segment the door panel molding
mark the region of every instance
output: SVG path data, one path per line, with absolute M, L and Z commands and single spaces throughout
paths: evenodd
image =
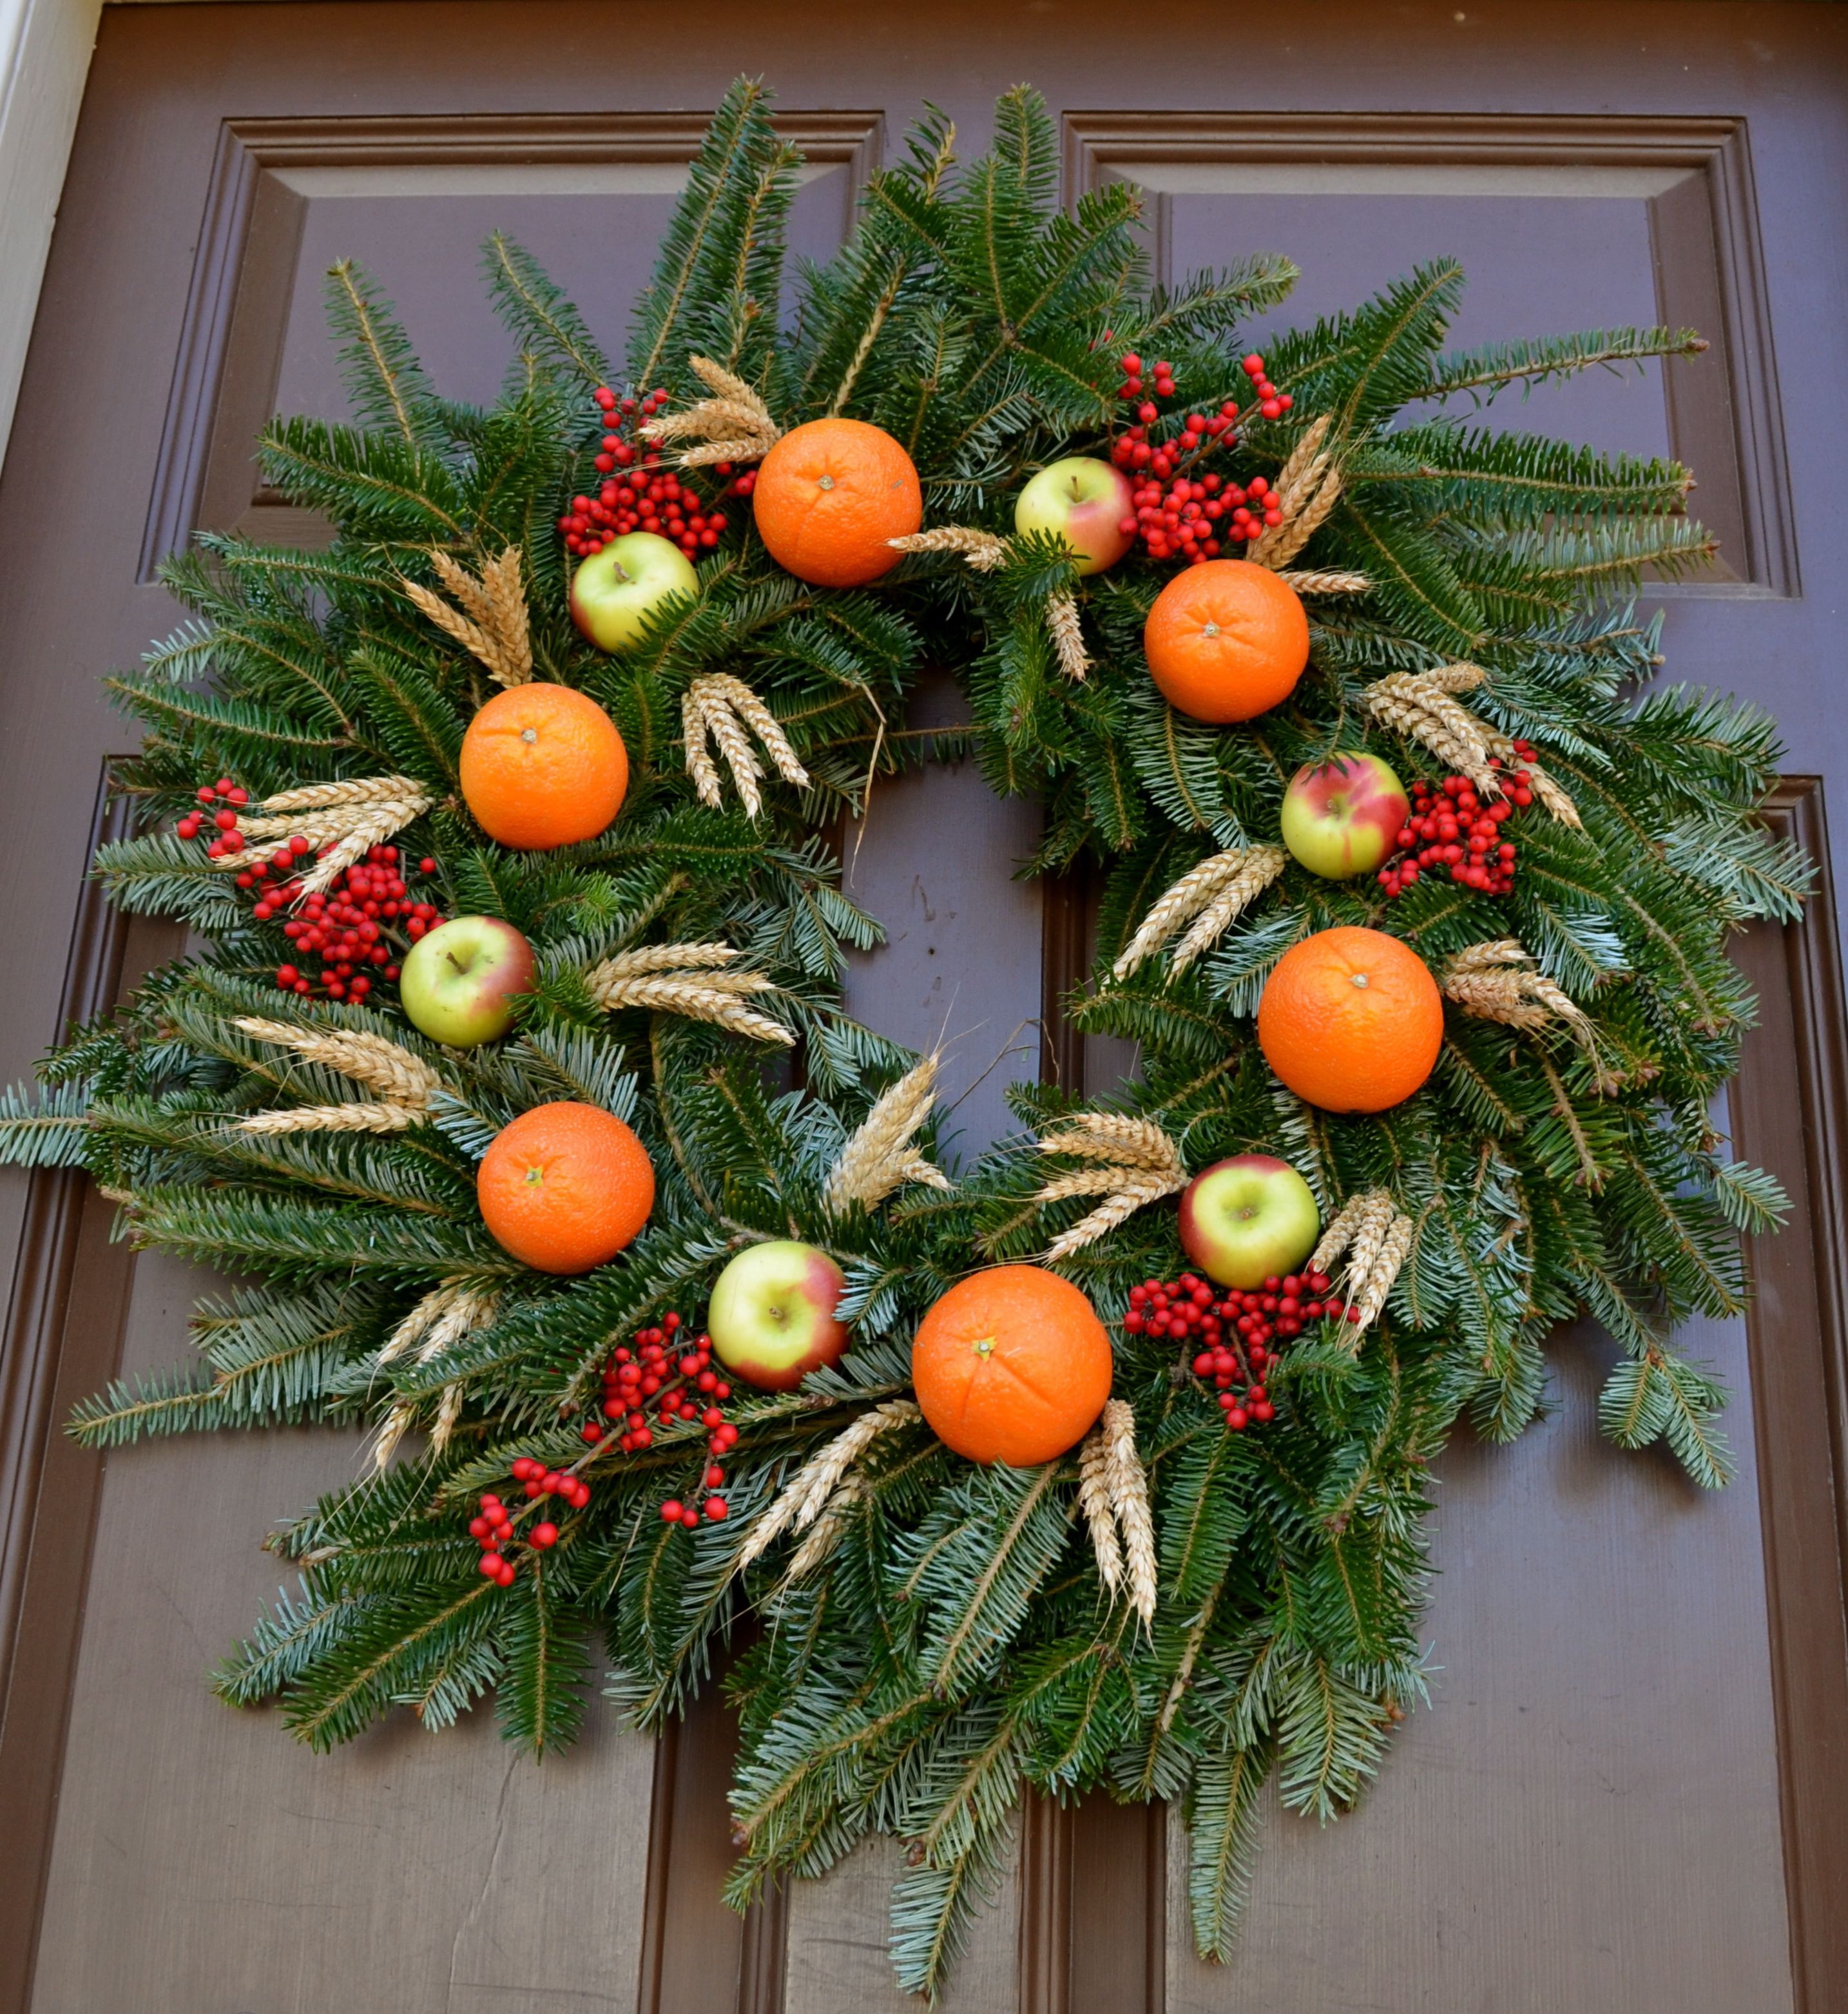
M 77 1450 L 60 1432 L 70 1403 L 113 1374 L 127 1306 L 133 1255 L 110 1237 L 113 1208 L 80 1170 L 42 1168 L 27 1174 L 27 1199 L 0 1348 L 0 1805 L 16 1844 L 18 1877 L 0 1890 L 0 2009 L 23 2008 L 28 1995 L 83 1615 L 82 1600 L 102 1482 L 101 1461 Z M 87 878 L 77 902 L 59 1013 L 59 1034 L 106 1011 L 117 998 L 128 944 L 129 917 L 110 906 L 99 881 Z M 129 835 L 131 805 L 109 797 L 107 764 L 99 783 L 90 847 Z
M 1646 204 L 1658 314 L 1664 324 L 1698 328 L 1710 345 L 1706 358 L 1664 362 L 1664 397 L 1673 453 L 1699 472 L 1699 512 L 1721 540 L 1721 559 L 1695 582 L 1658 583 L 1652 593 L 1696 597 L 1796 597 L 1800 591 L 1794 521 L 1747 123 L 1744 118 L 1350 113 L 1170 113 L 1069 111 L 1063 120 L 1064 184 L 1069 199 L 1113 181 L 1138 181 L 1152 196 L 1157 263 L 1165 273 L 1170 214 L 1177 196 L 1209 192 L 1538 194 L 1625 196 Z
M 1848 1997 L 1848 1834 L 1840 1816 L 1848 1804 L 1848 1032 L 1821 779 L 1802 776 L 1784 778 L 1765 806 L 1765 822 L 1777 835 L 1796 838 L 1816 868 L 1817 891 L 1796 924 L 1755 926 L 1742 937 L 1737 959 L 1760 997 L 1760 1025 L 1748 1036 L 1730 1116 L 1735 1151 L 1776 1174 L 1792 1202 L 1790 1217 L 1780 1233 L 1746 1240 L 1753 1295 L 1746 1323 L 1754 1399 L 1795 2004 L 1799 2014 L 1832 2014 Z
M 702 138 L 709 114 L 637 113 L 274 118 L 225 120 L 214 159 L 151 490 L 136 577 L 149 582 L 165 557 L 184 549 L 193 529 L 242 528 L 276 543 L 326 543 L 319 519 L 252 482 L 250 445 L 271 417 L 299 249 L 310 199 L 351 195 L 441 194 L 476 190 L 590 193 L 659 192 L 676 189 Z M 809 168 L 841 170 L 844 235 L 859 189 L 880 161 L 885 131 L 880 112 L 791 110 L 776 116 L 777 130 L 802 149 Z

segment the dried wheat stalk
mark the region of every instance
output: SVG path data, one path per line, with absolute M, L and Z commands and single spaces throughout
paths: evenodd
M 783 1025 L 737 1000 L 737 987 L 744 986 L 745 973 L 720 973 L 714 980 L 678 979 L 669 974 L 655 979 L 616 979 L 597 996 L 605 1007 L 644 1007 L 653 1013 L 676 1013 L 685 1021 L 702 1021 L 759 1041 L 772 1041 L 781 1049 L 791 1048 L 797 1038 Z
M 431 548 L 430 557 L 443 584 L 461 608 L 454 607 L 432 590 L 407 579 L 401 582 L 405 593 L 421 612 L 476 658 L 499 684 L 510 687 L 530 682 L 533 676 L 528 606 L 522 581 L 521 552 L 518 545 L 509 545 L 497 559 L 484 563 L 479 579 L 471 575 L 444 549 Z
M 1376 1189 L 1352 1196 L 1325 1229 L 1308 1262 L 1308 1269 L 1331 1278 L 1335 1265 L 1355 1243 L 1357 1237 L 1365 1227 L 1370 1243 L 1376 1245 L 1394 1212 L 1392 1200 L 1387 1192 Z
M 1342 570 L 1279 570 L 1278 579 L 1294 589 L 1301 596 L 1319 596 L 1371 593 L 1375 585 L 1369 576 L 1359 572 Z
M 256 1113 L 239 1122 L 236 1131 L 254 1135 L 280 1135 L 304 1132 L 367 1132 L 382 1134 L 406 1130 L 422 1122 L 428 1116 L 425 1108 L 391 1102 L 358 1102 L 300 1107 Z
M 343 779 L 304 786 L 273 794 L 262 800 L 259 807 L 264 812 L 278 813 L 313 811 L 371 805 L 413 794 L 421 787 L 407 778 L 395 776 Z M 296 830 L 294 823 L 278 819 L 269 827 L 275 832 Z M 248 819 L 243 822 L 246 831 L 264 822 Z
M 1193 926 L 1174 954 L 1170 969 L 1182 971 L 1218 937 L 1233 919 L 1282 873 L 1287 858 L 1281 847 L 1266 845 L 1229 849 L 1204 861 L 1172 886 L 1154 903 L 1132 940 L 1112 966 L 1112 977 L 1122 980 L 1156 954 L 1181 926 L 1192 919 Z
M 611 955 L 597 970 L 624 977 L 666 971 L 712 970 L 729 966 L 741 955 L 736 948 L 722 942 L 687 942 L 637 947 Z M 762 990 L 772 982 L 752 974 L 754 984 L 746 990 Z
M 431 1430 L 430 1443 L 432 1452 L 440 1453 L 447 1446 L 461 1414 L 465 1396 L 465 1385 L 458 1381 L 445 1385 L 440 1395 L 436 1417 Z
M 869 1493 L 862 1478 L 850 1475 L 830 1502 L 827 1509 L 810 1528 L 788 1562 L 781 1585 L 786 1588 L 806 1576 L 831 1553 L 846 1528 L 852 1507 Z
M 1299 439 L 1279 475 L 1276 490 L 1283 521 L 1268 529 L 1247 549 L 1246 557 L 1260 564 L 1280 571 L 1300 551 L 1327 517 L 1341 492 L 1340 475 L 1331 454 L 1322 447 L 1331 424 L 1326 414 L 1319 417 Z
M 917 1170 L 931 1167 L 912 1146 L 914 1136 L 929 1115 L 932 1106 L 938 1058 L 933 1052 L 880 1096 L 856 1131 L 845 1142 L 828 1177 L 824 1194 L 824 1207 L 837 1217 L 853 1204 L 870 1211 L 903 1183 L 929 1179 Z M 950 1184 L 938 1170 L 931 1169 L 931 1185 L 947 1188 Z
M 1531 954 L 1516 939 L 1507 938 L 1472 946 L 1451 960 L 1441 987 L 1445 996 L 1470 1015 L 1532 1032 L 1560 1023 L 1588 1047 L 1595 1047 L 1595 1030 L 1589 1018 L 1563 989 L 1537 969 Z
M 1111 1509 L 1108 1478 L 1109 1453 L 1106 1428 L 1102 1418 L 1083 1442 L 1079 1456 L 1078 1504 L 1089 1532 L 1101 1580 L 1113 1597 L 1121 1582 L 1124 1564 L 1117 1523 Z
M 1032 1200 L 1042 1205 L 1082 1195 L 1100 1195 L 1106 1200 L 1053 1239 L 1045 1254 L 1048 1260 L 1060 1260 L 1093 1242 L 1140 1208 L 1186 1185 L 1188 1177 L 1179 1148 L 1157 1124 L 1119 1115 L 1078 1113 L 1060 1121 L 1064 1130 L 1042 1138 L 1040 1151 L 1107 1163 L 1057 1175 L 1036 1191 Z
M 375 1471 L 381 1473 L 388 1467 L 393 1455 L 415 1421 L 414 1407 L 407 1401 L 395 1402 L 380 1424 L 371 1453 Z
M 1502 773 L 1490 764 L 1495 732 L 1454 697 L 1454 693 L 1479 683 L 1484 676 L 1477 667 L 1460 665 L 1423 672 L 1393 672 L 1376 681 L 1362 693 L 1363 702 L 1381 722 L 1423 745 L 1453 770 L 1466 775 L 1480 791 L 1500 796 L 1502 787 Z
M 459 1281 L 447 1282 L 425 1295 L 397 1325 L 375 1360 L 380 1367 L 398 1359 L 415 1346 L 419 1364 L 434 1360 L 468 1333 L 490 1322 L 499 1306 L 499 1291 Z M 432 1449 L 440 1453 L 447 1446 L 459 1418 L 465 1394 L 465 1383 L 457 1380 L 443 1386 L 430 1438 Z M 408 1402 L 399 1402 L 388 1418 L 387 1428 L 398 1421 L 379 1464 L 382 1467 L 414 1414 Z
M 688 359 L 691 367 L 713 395 L 675 414 L 658 415 L 644 424 L 640 431 L 644 438 L 658 443 L 687 439 L 698 443 L 673 457 L 680 465 L 690 468 L 721 462 L 759 460 L 781 437 L 781 432 L 759 392 L 744 379 L 711 360 L 695 354 Z
M 1045 604 L 1046 619 L 1061 672 L 1076 683 L 1084 683 L 1090 664 L 1084 644 L 1076 597 L 1070 589 L 1060 589 L 1048 597 Z
M 292 1049 L 310 1061 L 329 1067 L 379 1095 L 374 1102 L 282 1109 L 253 1114 L 239 1122 L 237 1130 L 254 1134 L 277 1134 L 315 1131 L 390 1132 L 415 1126 L 425 1119 L 440 1080 L 435 1070 L 413 1054 L 383 1037 L 361 1031 L 307 1028 L 253 1016 L 240 1016 L 232 1025 L 258 1039 Z
M 303 895 L 325 888 L 372 847 L 383 842 L 431 808 L 433 800 L 422 786 L 404 776 L 390 776 L 310 786 L 267 798 L 257 808 L 260 815 L 243 819 L 239 826 L 246 840 L 260 841 L 298 835 L 330 850 L 305 869 L 299 883 Z M 242 852 L 224 855 L 210 865 L 221 871 L 239 871 L 249 863 Z
M 376 1360 L 381 1366 L 398 1360 L 420 1345 L 418 1360 L 428 1360 L 471 1329 L 486 1321 L 499 1303 L 497 1292 L 460 1281 L 446 1281 L 423 1295 L 400 1321 L 379 1351 Z
M 953 1185 L 943 1171 L 920 1155 L 913 1152 L 907 1154 L 898 1167 L 898 1185 L 922 1184 L 944 1192 L 949 1192 Z
M 1351 1324 L 1351 1346 L 1358 1348 L 1359 1338 L 1381 1313 L 1390 1289 L 1410 1249 L 1416 1227 L 1412 1218 L 1396 1213 L 1391 1218 L 1353 1303 L 1359 1319 Z
M 1414 1220 L 1398 1212 L 1387 1192 L 1376 1189 L 1352 1198 L 1328 1227 L 1308 1263 L 1310 1269 L 1328 1275 L 1345 1253 L 1344 1299 L 1358 1319 L 1350 1322 L 1345 1341 L 1350 1349 L 1357 1349 L 1365 1331 L 1378 1317 L 1410 1249 L 1415 1231 Z
M 1064 1131 L 1045 1135 L 1039 1143 L 1039 1152 L 1172 1172 L 1179 1165 L 1179 1151 L 1168 1134 L 1156 1122 L 1128 1115 L 1103 1113 L 1080 1113 L 1071 1115 Z
M 328 1067 L 397 1103 L 425 1109 L 442 1084 L 438 1073 L 422 1059 L 387 1038 L 362 1030 L 302 1026 L 254 1016 L 239 1016 L 232 1025 L 257 1039 L 295 1051 L 308 1060 Z
M 1003 563 L 1008 552 L 1008 541 L 997 535 L 971 527 L 948 526 L 890 539 L 886 543 L 894 549 L 906 554 L 953 553 L 962 557 L 971 568 L 979 572 L 992 572 Z
M 739 1570 L 755 1562 L 786 1530 L 806 1530 L 820 1519 L 830 1501 L 849 1478 L 849 1472 L 874 1441 L 891 1429 L 921 1417 L 920 1409 L 912 1400 L 891 1399 L 863 1414 L 845 1430 L 809 1457 L 759 1518 L 736 1558 Z
M 586 984 L 593 998 L 608 1011 L 630 1007 L 673 1013 L 783 1046 L 792 1045 L 796 1037 L 781 1023 L 743 1004 L 745 997 L 773 989 L 773 982 L 761 973 L 713 969 L 737 955 L 730 947 L 715 944 L 650 947 L 614 955 L 585 973 Z
M 419 1363 L 428 1363 L 440 1357 L 466 1335 L 492 1323 L 498 1310 L 501 1296 L 498 1289 L 465 1283 L 456 1283 L 447 1302 L 424 1329 L 416 1356 Z
M 1107 1444 L 1106 1475 L 1111 1507 L 1121 1533 L 1130 1603 L 1146 1629 L 1152 1625 L 1157 1605 L 1157 1575 L 1155 1537 L 1146 1475 L 1136 1450 L 1135 1415 L 1129 1402 L 1114 1398 L 1107 1402 L 1101 1420 Z
M 682 697 L 682 719 L 687 765 L 700 800 L 714 810 L 722 808 L 721 783 L 708 745 L 709 735 L 724 758 L 748 815 L 754 820 L 761 815 L 762 801 L 758 783 L 764 772 L 745 730 L 747 726 L 755 733 L 779 774 L 795 787 L 806 788 L 811 780 L 776 717 L 750 686 L 730 674 L 708 673 L 694 679 Z

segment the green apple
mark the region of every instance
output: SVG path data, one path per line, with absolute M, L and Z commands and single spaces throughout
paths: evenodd
M 1075 557 L 1080 575 L 1096 575 L 1117 563 L 1133 544 L 1136 529 L 1133 493 L 1127 478 L 1111 464 L 1093 457 L 1071 456 L 1041 468 L 1024 486 L 1016 503 L 1015 524 L 1017 532 L 1047 534 L 1061 540 Z
M 1399 836 L 1411 814 L 1408 795 L 1394 769 L 1380 757 L 1349 752 L 1299 769 L 1286 788 L 1281 811 L 1281 834 L 1288 850 L 1308 871 L 1322 878 L 1344 880 L 1374 871 L 1400 846 Z
M 517 929 L 498 918 L 472 916 L 455 918 L 436 927 L 414 944 L 402 966 L 399 991 L 404 1011 L 417 1029 L 435 1041 L 458 1048 L 476 1047 L 505 1033 L 515 1017 L 515 997 L 530 991 L 536 974 L 534 957 L 528 941 Z
M 847 1346 L 848 1332 L 833 1313 L 845 1284 L 841 1270 L 827 1253 L 808 1244 L 784 1239 L 752 1245 L 729 1262 L 713 1288 L 705 1324 L 716 1353 L 729 1370 L 748 1383 L 770 1390 L 791 1390 L 809 1371 L 836 1361 Z
M 630 648 L 637 642 L 649 618 L 672 596 L 696 593 L 698 584 L 694 568 L 677 545 L 656 534 L 637 531 L 615 539 L 580 564 L 572 577 L 569 595 L 569 611 L 580 631 L 600 650 L 614 654 Z
M 1318 1206 L 1307 1181 L 1288 1163 L 1274 1156 L 1253 1153 L 1220 1160 L 1195 1177 L 1181 1196 L 1179 1227 L 1181 1242 L 1193 1264 L 1219 1285 L 1248 1291 L 1260 1287 L 1266 1278 L 1296 1272 L 1314 1249 L 1321 1229 Z

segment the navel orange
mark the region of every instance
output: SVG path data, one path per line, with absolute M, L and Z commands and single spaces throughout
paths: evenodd
M 863 421 L 834 417 L 808 422 L 778 439 L 760 464 L 751 500 L 758 532 L 773 560 L 799 579 L 822 586 L 842 588 L 865 585 L 892 569 L 901 556 L 887 541 L 917 532 L 922 521 L 921 489 L 917 471 L 904 447 L 885 431 Z
M 1401 1103 L 1421 1088 L 1435 1064 L 1444 1032 L 1442 1001 L 1437 984 L 1418 955 L 1401 940 L 1370 928 L 1343 926 L 1319 932 L 1291 947 L 1272 972 L 1261 997 L 1257 1023 L 1260 1046 L 1272 1070 L 1290 1089 L 1312 1105 L 1337 1113 L 1376 1113 Z
M 1076 1445 L 1099 1417 L 1111 1390 L 1112 1359 L 1108 1334 L 1082 1290 L 1041 1267 L 1017 1264 L 994 1267 L 961 1281 L 934 1304 L 917 1329 L 913 1347 L 912 1376 L 918 1403 L 932 1429 L 953 1450 L 976 1461 L 1028 1467 L 1050 1460 Z
M 648 1218 L 656 1187 L 651 1163 L 639 1138 L 625 1123 L 601 1108 L 569 1100 L 535 1107 L 512 1120 L 492 1141 L 477 1172 L 478 1202 L 489 1232 L 511 1255 L 543 1273 L 575 1275 L 606 1262 L 633 1241 Z
M 1254 719 L 1287 698 L 1307 665 L 1309 643 L 1307 618 L 1299 597 L 1271 570 L 1248 561 L 1220 559 L 1188 566 L 1168 582 L 1154 603 L 1145 624 L 1144 651 L 1154 681 L 1173 707 L 1195 719 L 1215 725 Z
M 501 844 L 526 850 L 548 850 L 595 837 L 614 820 L 626 795 L 629 764 L 620 734 L 605 709 L 585 694 L 562 685 L 535 681 L 497 693 L 476 712 L 465 736 L 459 765 L 462 796 L 480 826 Z

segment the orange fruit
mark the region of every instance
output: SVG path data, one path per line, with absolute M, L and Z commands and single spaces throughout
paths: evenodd
M 1298 595 L 1269 569 L 1247 561 L 1221 559 L 1188 566 L 1168 582 L 1155 602 L 1144 625 L 1144 651 L 1154 680 L 1172 707 L 1199 720 L 1217 725 L 1243 721 L 1264 713 L 1289 696 L 1308 664 L 1309 640 L 1306 615 Z
M 1272 973 L 1261 998 L 1257 1022 L 1259 1044 L 1272 1071 L 1290 1089 L 1312 1105 L 1337 1113 L 1376 1113 L 1399 1104 L 1421 1088 L 1435 1064 L 1444 1032 L 1442 1001 L 1437 984 L 1420 957 L 1401 941 L 1373 929 L 1345 926 L 1319 932 L 1292 946 Z
M 865 585 L 888 572 L 902 557 L 886 542 L 917 532 L 923 520 L 921 491 L 917 472 L 902 446 L 885 431 L 863 421 L 831 417 L 804 424 L 777 441 L 760 464 L 752 494 L 753 514 L 765 547 L 780 565 L 805 582 L 837 589 Z
M 918 1328 L 913 1346 L 912 1375 L 917 1401 L 933 1431 L 954 1451 L 978 1462 L 1028 1467 L 1050 1460 L 1077 1444 L 1099 1417 L 1111 1389 L 1112 1359 L 1108 1334 L 1083 1292 L 1068 1281 L 1038 1267 L 1016 1264 L 992 1268 L 962 1281 L 934 1303 Z
M 612 822 L 624 799 L 629 776 L 626 752 L 615 724 L 601 706 L 583 693 L 558 684 L 534 682 L 499 692 L 476 712 L 465 736 L 460 760 L 461 793 L 472 813 L 490 836 L 505 846 L 526 850 L 548 850 L 595 837 Z
M 488 1230 L 504 1250 L 537 1270 L 563 1275 L 584 1273 L 611 1259 L 635 1238 L 649 1217 L 656 1191 L 651 1161 L 639 1139 L 625 1123 L 601 1108 L 570 1100 L 535 1107 L 515 1119 L 494 1138 L 477 1171 L 478 1202 Z

